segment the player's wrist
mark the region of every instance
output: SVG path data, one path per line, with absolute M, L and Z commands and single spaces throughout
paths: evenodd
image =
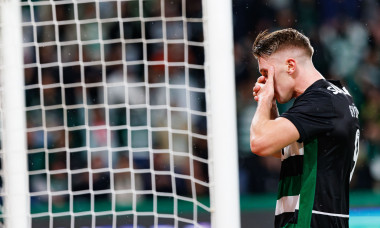
M 263 96 L 259 98 L 258 102 L 258 106 L 262 107 L 261 108 L 261 109 L 266 110 L 267 113 L 271 115 L 272 113 L 272 102 L 270 98 L 266 97 Z
M 260 103 L 265 103 L 267 105 L 271 108 L 272 108 L 273 97 L 271 96 L 262 96 L 260 97 L 259 98 L 259 103 L 262 102 Z

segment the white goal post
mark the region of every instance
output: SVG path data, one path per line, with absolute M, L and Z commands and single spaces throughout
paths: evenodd
M 3 198 L 4 206 L 2 212 L 6 227 L 28 227 L 28 218 L 29 210 L 27 169 L 26 140 L 25 106 L 23 69 L 21 16 L 20 5 L 18 1 L 0 1 L 0 74 L 1 100 L 0 104 L 1 114 L 1 140 L 2 176 L 1 197 Z
M 232 9 L 232 1 L 207 0 L 207 28 L 207 36 L 206 40 L 208 48 L 208 52 L 206 66 L 209 71 L 210 81 L 210 94 L 211 118 L 212 140 L 211 140 L 215 174 L 214 175 L 214 189 L 212 190 L 215 195 L 215 200 L 214 204 L 215 210 L 215 214 L 213 218 L 213 224 L 216 227 L 240 227 L 239 186 L 238 176 L 237 145 L 235 94 L 235 90 L 233 42 Z
M 233 48 L 232 1 L 204 0 L 39 0 L 0 0 L 0 100 L 2 183 L 0 195 L 4 203 L 1 211 L 4 227 L 118 227 L 180 227 L 240 227 L 240 213 Z

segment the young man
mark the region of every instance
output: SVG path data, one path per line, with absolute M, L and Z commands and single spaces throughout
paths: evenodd
M 252 121 L 250 132 L 250 141 L 252 153 L 262 156 L 273 156 L 281 158 L 282 162 L 275 216 L 275 227 L 298 227 L 302 228 L 311 227 L 317 228 L 332 227 L 348 227 L 349 211 L 349 185 L 358 155 L 359 137 L 358 111 L 349 92 L 337 81 L 327 81 L 315 68 L 312 62 L 313 49 L 308 38 L 294 29 L 286 29 L 269 33 L 265 31 L 258 35 L 253 45 L 253 54 L 258 59 L 259 70 L 262 75 L 257 81 L 253 89 L 254 99 L 258 102 L 257 109 Z M 285 103 L 295 97 L 293 105 L 288 111 L 278 116 L 276 102 Z

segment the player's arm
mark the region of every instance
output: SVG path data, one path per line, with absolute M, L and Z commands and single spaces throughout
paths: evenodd
M 272 104 L 270 111 L 270 120 L 274 120 L 279 117 L 279 114 L 277 106 L 275 99 L 273 99 Z M 277 151 L 270 155 L 277 158 L 281 158 L 281 149 Z M 264 82 L 264 84 L 266 80 L 263 76 L 258 79 L 258 82 Z M 257 89 L 256 91 L 258 92 Z M 252 136 L 252 133 L 251 134 Z
M 300 136 L 296 127 L 288 120 L 286 118 L 278 117 L 277 107 L 274 101 L 274 96 L 273 77 L 274 71 L 273 67 L 269 67 L 264 80 L 264 76 L 260 77 L 254 88 L 254 92 L 255 100 L 258 101 L 256 112 L 252 120 L 250 131 L 250 143 L 252 152 L 260 156 L 269 156 L 280 157 L 281 149 L 297 141 Z
M 299 133 L 295 126 L 288 119 L 280 117 L 273 120 L 268 118 L 258 110 L 257 110 L 255 115 L 252 121 L 250 133 L 250 144 L 252 152 L 260 156 L 268 156 L 281 157 L 281 149 L 291 144 L 296 142 L 299 138 Z

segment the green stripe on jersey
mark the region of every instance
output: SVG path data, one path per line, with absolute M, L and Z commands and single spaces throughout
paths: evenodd
M 299 195 L 300 193 L 302 179 L 302 175 L 299 175 L 295 176 L 289 176 L 282 179 L 279 183 L 279 187 L 278 192 L 277 199 L 279 199 L 285 196 L 292 196 Z
M 311 142 L 305 145 L 304 146 L 304 159 L 303 163 L 302 186 L 300 196 L 299 211 L 298 218 L 297 227 L 310 227 L 315 194 L 317 171 L 317 167 L 318 145 L 318 140 L 316 139 Z

